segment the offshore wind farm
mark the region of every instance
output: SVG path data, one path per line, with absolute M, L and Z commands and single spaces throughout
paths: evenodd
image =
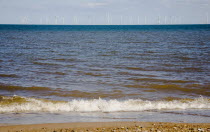
M 142 16 L 134 16 L 130 15 L 124 16 L 123 15 L 117 16 L 112 16 L 111 14 L 107 13 L 106 15 L 102 16 L 90 16 L 92 15 L 84 16 L 79 16 L 75 15 L 71 17 L 57 16 L 48 17 L 50 16 L 40 18 L 40 20 L 39 22 L 35 22 L 29 17 L 25 16 L 20 18 L 20 24 L 31 24 L 50 25 L 172 25 L 189 24 L 187 16 L 186 17 L 182 16 L 164 16 L 158 15 L 154 17 Z M 191 24 L 209 24 L 209 13 L 207 13 L 202 16 L 199 17 L 203 18 L 199 21 Z

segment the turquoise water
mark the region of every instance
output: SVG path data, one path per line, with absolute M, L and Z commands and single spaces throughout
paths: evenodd
M 0 26 L 0 30 L 18 30 L 25 31 L 29 30 L 38 31 L 76 31 L 127 31 L 125 30 L 130 31 L 155 30 L 208 30 L 210 29 L 210 25 L 208 24 L 203 24 L 185 25 L 13 25 L 1 24 Z
M 63 117 L 76 116 L 78 120 L 88 120 L 92 117 L 92 121 L 102 120 L 102 116 L 110 121 L 121 120 L 157 121 L 155 115 L 164 117 L 162 121 L 209 122 L 210 96 L 210 68 L 209 64 L 210 60 L 209 54 L 210 48 L 210 25 L 95 25 L 10 25 L 0 25 L 0 113 L 1 123 L 16 123 L 16 113 L 24 115 L 18 118 L 23 121 L 32 116 L 38 121 L 29 121 L 29 123 L 38 123 L 39 118 L 45 117 L 46 122 L 50 122 L 50 118 L 53 114 L 60 122 L 76 121 Z M 80 113 L 88 113 L 92 113 L 87 117 Z M 166 116 L 171 116 L 175 117 L 173 121 Z M 146 118 L 148 114 L 155 117 Z M 117 114 L 115 118 L 111 118 L 113 114 Z M 61 116 L 57 117 L 58 112 Z

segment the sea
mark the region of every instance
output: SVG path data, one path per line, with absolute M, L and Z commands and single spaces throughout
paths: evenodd
M 78 122 L 103 122 L 126 121 L 161 122 L 210 123 L 210 24 L 180 25 L 10 25 L 0 24 L 0 123 L 7 124 L 28 124 L 51 123 Z

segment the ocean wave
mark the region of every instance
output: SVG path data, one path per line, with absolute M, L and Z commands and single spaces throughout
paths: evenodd
M 0 77 L 13 78 L 17 78 L 20 77 L 14 74 L 0 74 Z
M 210 99 L 201 97 L 200 98 L 192 99 L 185 99 L 171 100 L 169 101 L 165 100 L 153 101 L 137 99 L 119 100 L 114 99 L 110 100 L 99 99 L 85 100 L 84 99 L 78 100 L 75 99 L 70 101 L 57 101 L 41 99 L 23 97 L 21 96 L 10 96 L 12 97 L 1 96 L 0 99 L 0 113 L 21 112 L 19 113 L 30 112 L 50 112 L 54 113 L 61 112 L 130 112 L 134 112 L 150 110 L 175 110 L 179 109 L 183 110 L 192 109 L 210 109 Z
M 210 96 L 209 85 L 209 84 L 204 85 L 196 84 L 189 84 L 185 85 L 175 84 L 170 83 L 170 81 L 167 83 L 163 84 L 147 83 L 146 85 L 138 84 L 134 84 L 124 85 L 124 87 L 131 88 L 138 88 L 136 89 L 146 88 L 152 90 L 152 89 L 154 90 L 168 92 L 178 92 L 189 93 L 193 93 L 199 95 L 206 96 Z M 180 81 L 178 80 L 177 81 L 173 81 L 177 83 Z M 139 81 L 137 78 L 137 82 Z
M 59 64 L 54 63 L 50 63 L 38 62 L 33 62 L 33 64 L 37 65 L 50 66 L 58 66 Z
M 39 73 L 45 74 L 58 75 L 68 75 L 66 73 L 62 72 L 36 72 Z
M 30 92 L 34 94 L 35 92 L 36 94 L 38 93 L 42 95 L 43 96 L 53 96 L 62 97 L 71 98 L 69 97 L 78 98 L 100 98 L 98 97 L 107 98 L 118 98 L 127 97 L 143 95 L 140 93 L 124 93 L 123 91 L 119 90 L 115 90 L 107 92 L 105 91 L 101 91 L 101 90 L 89 92 L 85 91 L 75 90 L 67 90 L 60 88 L 52 89 L 54 88 L 44 87 L 25 87 L 21 86 L 5 85 L 0 83 L 0 90 L 13 92 L 18 91 L 26 92 Z
M 13 91 L 24 91 L 22 90 L 27 91 L 55 91 L 47 87 L 27 87 L 17 86 L 9 85 L 1 84 L 0 82 L 0 90 Z
M 134 42 L 131 41 L 129 42 L 118 42 L 121 43 L 130 43 L 128 44 L 133 43 L 161 43 L 159 42 L 155 42 L 143 41 L 132 41 Z

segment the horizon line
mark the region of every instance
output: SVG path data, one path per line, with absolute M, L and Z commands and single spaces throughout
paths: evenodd
M 20 25 L 20 26 L 22 25 L 27 26 L 25 25 L 32 26 L 171 26 L 175 25 L 173 26 L 178 25 L 210 25 L 210 24 L 129 24 L 125 25 L 119 24 L 94 24 L 96 25 L 88 24 L 0 24 L 1 25 Z

